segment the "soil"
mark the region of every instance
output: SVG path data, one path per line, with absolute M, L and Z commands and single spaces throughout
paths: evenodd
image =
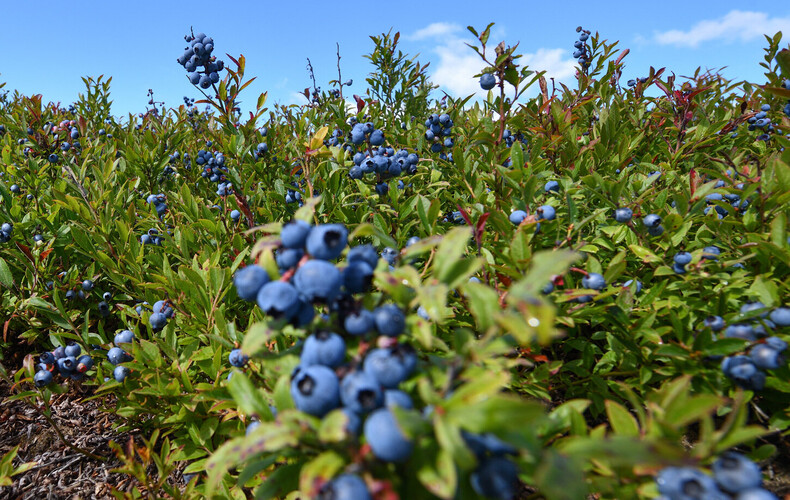
M 89 451 L 96 455 L 109 458 L 107 462 L 91 459 L 67 446 L 60 438 L 42 414 L 29 402 L 23 400 L 9 401 L 12 390 L 8 384 L 0 379 L 0 457 L 16 446 L 20 446 L 14 466 L 30 461 L 37 464 L 30 470 L 14 477 L 10 487 L 0 487 L 0 499 L 37 499 L 97 499 L 114 498 L 111 494 L 112 488 L 123 492 L 131 490 L 137 483 L 129 476 L 111 472 L 120 465 L 108 442 L 126 443 L 130 434 L 120 434 L 113 429 L 114 415 L 101 410 L 102 406 L 111 402 L 104 400 L 87 400 L 91 395 L 89 391 L 74 384 L 67 393 L 54 395 L 52 401 L 52 419 L 68 441 L 75 446 Z

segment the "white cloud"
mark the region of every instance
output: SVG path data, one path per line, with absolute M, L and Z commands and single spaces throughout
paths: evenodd
M 426 39 L 451 35 L 461 30 L 461 26 L 456 24 L 440 22 L 435 22 L 419 30 L 413 34 L 405 37 L 408 40 L 417 41 Z
M 439 85 L 441 89 L 456 98 L 473 94 L 481 98 L 486 93 L 479 87 L 479 78 L 473 77 L 485 67 L 485 63 L 465 42 L 475 45 L 478 41 L 471 36 L 464 38 L 454 35 L 459 30 L 449 31 L 444 28 L 444 23 L 434 23 L 412 35 L 415 40 L 418 33 L 420 39 L 433 38 L 434 47 L 431 51 L 437 55 L 439 60 L 434 59 L 428 69 L 431 81 Z M 521 65 L 528 65 L 532 71 L 546 71 L 546 78 L 564 79 L 575 74 L 575 61 L 568 50 L 557 48 L 539 48 L 532 53 L 522 53 L 522 58 L 517 61 Z M 490 60 L 494 59 L 493 48 L 496 44 L 494 40 L 504 39 L 504 31 L 491 33 L 486 57 Z
M 716 40 L 731 42 L 736 39 L 743 42 L 755 39 L 762 39 L 764 34 L 772 36 L 778 31 L 787 32 L 790 28 L 790 17 L 769 17 L 766 13 L 734 10 L 717 19 L 700 21 L 687 31 L 677 30 L 656 33 L 653 40 L 662 45 L 671 45 L 691 47 L 698 47 L 701 43 Z

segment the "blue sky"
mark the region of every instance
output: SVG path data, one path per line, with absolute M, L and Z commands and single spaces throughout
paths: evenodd
M 3 2 L 4 27 L 0 31 L 0 81 L 24 94 L 42 93 L 46 100 L 70 104 L 84 88 L 81 76 L 112 75 L 111 97 L 115 116 L 145 110 L 148 88 L 168 106 L 179 106 L 183 96 L 200 97 L 175 59 L 182 53 L 190 26 L 213 37 L 217 56 L 245 54 L 248 74 L 258 78 L 246 91 L 246 102 L 253 103 L 260 92 L 269 91 L 269 103 L 305 102 L 297 93 L 311 84 L 305 67 L 309 56 L 319 85 L 326 90 L 328 81 L 336 77 L 336 42 L 340 43 L 342 78 L 355 80 L 350 93 L 365 93 L 364 80 L 372 68 L 363 56 L 374 48 L 369 36 L 393 30 L 401 32 L 401 49 L 429 65 L 432 80 L 456 98 L 480 91 L 473 76 L 484 65 L 464 43 L 475 41 L 465 26 L 483 27 L 490 22 L 496 23 L 489 44 L 504 40 L 509 46 L 519 42 L 524 63 L 568 83 L 574 72 L 573 46 L 579 24 L 611 41 L 620 40 L 620 48 L 630 48 L 622 81 L 647 74 L 650 65 L 685 76 L 698 67 L 716 69 L 726 66 L 724 77 L 762 83 L 763 35 L 782 30 L 790 38 L 790 10 L 779 2 L 752 4 L 753 8 L 736 1 L 665 1 L 646 11 L 630 1 L 600 2 L 494 2 L 472 1 L 330 2 L 212 1 L 60 1 L 40 0 L 34 5 L 23 1 Z

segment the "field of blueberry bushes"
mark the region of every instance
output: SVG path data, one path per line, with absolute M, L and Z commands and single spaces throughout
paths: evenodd
M 347 95 L 338 56 L 338 79 L 306 88 L 307 105 L 267 105 L 266 95 L 248 96 L 244 57 L 224 54 L 222 41 L 191 31 L 176 62 L 184 67 L 184 104 L 168 109 L 150 93 L 145 113 L 112 116 L 109 77 L 85 77 L 86 90 L 72 105 L 45 104 L 41 95 L 0 94 L 0 322 L 0 498 L 467 499 L 790 499 L 790 370 L 784 356 L 790 336 L 790 133 L 790 56 L 779 35 L 766 37 L 763 83 L 734 82 L 710 71 L 682 77 L 657 67 L 626 81 L 627 50 L 582 27 L 568 43 L 578 61 L 576 79 L 567 87 L 521 65 L 517 46 L 488 40 L 491 25 L 474 33 L 485 99 L 437 94 L 427 66 L 399 49 L 397 32 L 373 36 L 366 95 Z

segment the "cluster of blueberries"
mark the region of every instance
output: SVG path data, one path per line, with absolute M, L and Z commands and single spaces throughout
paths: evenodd
M 713 500 L 778 500 L 777 496 L 762 487 L 762 476 L 759 466 L 742 454 L 733 451 L 729 451 L 722 454 L 712 465 L 712 476 L 700 469 L 692 467 L 666 467 L 657 474 L 656 482 L 662 500 L 694 500 L 698 499 Z
M 762 133 L 758 135 L 757 140 L 766 141 L 770 139 L 770 133 L 775 132 L 782 132 L 776 128 L 768 116 L 768 112 L 772 110 L 770 104 L 763 104 L 759 112 L 758 112 L 747 120 L 749 132 L 759 129 Z M 789 116 L 788 112 L 790 112 L 790 100 L 784 109 L 784 113 Z M 784 86 L 790 85 L 790 81 L 785 81 Z M 737 136 L 737 132 L 732 134 L 732 138 Z
M 451 155 L 447 155 L 442 152 L 444 148 L 449 149 L 453 147 L 454 142 L 451 136 L 454 123 L 450 116 L 446 113 L 439 115 L 435 113 L 426 119 L 425 124 L 426 130 L 425 135 L 425 139 L 431 144 L 430 148 L 432 153 L 443 153 L 440 156 L 441 159 L 450 159 Z
M 155 228 L 149 228 L 146 234 L 141 235 L 141 243 L 144 245 L 150 244 L 154 245 L 161 246 L 163 239 L 159 234 L 159 231 Z
M 637 83 L 638 82 L 643 84 L 647 82 L 647 77 L 639 77 L 641 78 L 633 79 L 629 79 L 626 84 L 630 87 L 635 87 Z
M 363 179 L 365 174 L 372 173 L 377 174 L 377 179 L 382 180 L 404 174 L 412 175 L 416 173 L 419 156 L 404 149 L 396 151 L 391 147 L 382 146 L 371 150 L 373 154 L 366 152 L 359 152 L 354 155 L 353 160 L 354 164 L 349 171 L 349 176 L 353 179 Z M 379 182 L 376 187 L 377 194 L 384 196 L 388 191 L 389 186 L 386 182 Z
M 10 222 L 4 222 L 0 228 L 0 243 L 5 243 L 10 241 L 12 234 L 14 225 Z
M 147 204 L 153 204 L 156 210 L 157 214 L 160 218 L 164 215 L 167 210 L 166 198 L 165 194 L 161 193 L 156 195 L 151 193 L 146 199 Z
M 256 147 L 255 151 L 253 153 L 255 160 L 258 160 L 264 156 L 269 150 L 267 142 L 260 142 Z M 266 137 L 268 133 L 268 128 L 264 126 L 261 130 L 262 137 Z
M 60 374 L 64 379 L 69 378 L 76 380 L 82 380 L 84 373 L 93 367 L 93 361 L 90 355 L 86 354 L 81 355 L 81 347 L 77 344 L 71 341 L 66 347 L 61 346 L 57 347 L 53 351 L 40 354 L 37 372 L 34 377 L 34 382 L 37 387 L 44 387 L 48 385 L 53 381 L 53 377 L 55 373 Z
M 722 331 L 725 338 L 739 338 L 753 343 L 747 355 L 737 355 L 724 358 L 721 364 L 722 372 L 739 386 L 745 389 L 757 391 L 764 389 L 766 378 L 765 370 L 776 370 L 785 364 L 784 352 L 788 346 L 786 342 L 778 337 L 768 335 L 767 327 L 772 330 L 777 328 L 790 326 L 790 307 L 777 307 L 768 314 L 766 305 L 759 302 L 750 302 L 743 305 L 740 310 L 741 314 L 746 315 L 758 311 L 762 311 L 757 321 L 750 323 L 738 323 L 727 325 L 722 317 L 713 315 L 704 320 L 704 325 L 714 332 Z
M 198 165 L 204 166 L 201 176 L 217 184 L 217 196 L 226 196 L 233 193 L 233 187 L 231 183 L 227 181 L 226 175 L 229 169 L 225 166 L 225 158 L 222 152 L 213 152 L 200 149 L 196 161 Z M 210 141 L 206 143 L 210 146 Z
M 129 369 L 119 364 L 132 360 L 132 358 L 121 346 L 121 344 L 129 344 L 133 342 L 135 337 L 133 331 L 126 329 L 116 334 L 113 341 L 114 347 L 110 348 L 107 353 L 107 360 L 114 366 L 113 375 L 114 379 L 118 382 L 122 382 L 129 373 Z
M 410 396 L 398 387 L 415 372 L 418 361 L 417 353 L 411 345 L 398 339 L 406 330 L 406 317 L 396 304 L 384 304 L 369 310 L 354 295 L 368 292 L 380 256 L 370 244 L 349 248 L 343 268 L 333 263 L 347 247 L 347 229 L 341 224 L 312 225 L 296 219 L 283 227 L 276 259 L 282 278 L 273 281 L 264 269 L 256 264 L 246 266 L 233 276 L 239 298 L 256 302 L 266 314 L 299 327 L 306 327 L 312 323 L 317 305 L 325 305 L 338 316 L 338 328 L 318 327 L 301 344 L 300 362 L 291 375 L 291 394 L 296 408 L 321 419 L 333 411 L 341 411 L 346 417 L 345 429 L 352 437 L 362 433 L 374 456 L 381 461 L 399 463 L 409 460 L 415 444 L 399 427 L 391 408 L 414 409 L 414 404 Z M 493 435 L 465 433 L 466 443 L 479 458 L 479 467 L 471 476 L 472 486 L 480 495 L 509 499 L 516 490 L 518 467 L 504 455 L 518 453 Z M 364 480 L 353 474 L 343 474 L 324 484 L 318 498 L 347 499 L 371 498 Z M 360 351 L 361 360 L 347 361 L 347 339 L 376 336 L 375 348 Z M 230 365 L 242 368 L 249 360 L 239 349 L 233 349 L 229 356 Z M 397 260 L 398 250 L 388 248 L 381 254 L 392 266 Z
M 171 302 L 167 299 L 161 300 L 154 303 L 152 310 L 152 314 L 150 315 L 148 320 L 151 327 L 154 332 L 162 330 L 166 325 L 168 320 L 174 316 L 175 312 Z M 138 313 L 142 312 L 142 306 L 138 306 Z
M 590 53 L 587 44 L 585 43 L 588 39 L 590 34 L 590 30 L 583 30 L 581 26 L 578 26 L 576 31 L 581 33 L 578 40 L 574 42 L 574 46 L 575 50 L 573 56 L 582 68 L 585 68 L 589 66 L 589 61 Z
M 220 80 L 219 74 L 224 68 L 224 62 L 211 55 L 214 49 L 213 39 L 199 32 L 196 36 L 188 35 L 184 38 L 189 44 L 184 53 L 177 58 L 177 62 L 185 68 L 188 73 L 188 78 L 193 85 L 199 85 L 201 88 L 206 89 Z

